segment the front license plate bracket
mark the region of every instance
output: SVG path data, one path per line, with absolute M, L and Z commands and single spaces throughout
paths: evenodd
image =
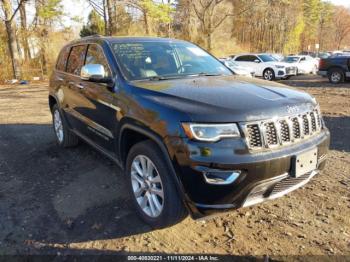
M 306 152 L 293 157 L 292 164 L 292 170 L 291 175 L 294 177 L 299 177 L 305 174 L 315 170 L 317 167 L 318 152 L 317 148 L 314 149 Z

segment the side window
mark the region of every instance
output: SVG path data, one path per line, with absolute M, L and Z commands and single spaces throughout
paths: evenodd
M 256 56 L 249 56 L 248 60 L 249 58 L 249 62 L 255 62 L 255 60 L 259 60 L 260 62 L 260 59 Z
M 251 55 L 246 55 L 238 57 L 235 61 L 249 62 L 253 62 L 257 59 L 259 59 L 255 56 Z
M 248 62 L 249 60 L 249 56 L 240 56 L 236 58 L 235 61 L 241 61 Z
M 101 47 L 95 44 L 91 44 L 93 45 L 89 45 L 86 58 L 85 65 L 92 64 L 99 64 L 103 65 L 107 74 L 107 76 L 111 76 L 111 74 L 108 63 L 104 55 L 103 51 Z
M 56 68 L 56 69 L 60 71 L 64 71 L 66 70 L 66 66 L 70 48 L 64 48 L 60 53 L 57 61 Z
M 76 46 L 72 47 L 69 57 L 67 67 L 67 72 L 76 75 L 80 75 L 80 73 L 81 69 L 84 64 L 85 57 L 86 51 L 86 46 L 84 45 L 79 45 L 81 46 Z

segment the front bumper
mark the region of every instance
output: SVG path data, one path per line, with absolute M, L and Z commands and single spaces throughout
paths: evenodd
M 215 213 L 252 205 L 267 200 L 276 198 L 296 189 L 306 183 L 320 170 L 324 168 L 330 140 L 330 135 L 328 130 L 324 129 L 320 134 L 300 143 L 276 149 L 272 149 L 267 151 L 253 153 L 248 150 L 246 144 L 243 139 L 228 139 L 220 141 L 216 143 L 208 143 L 192 141 L 184 138 L 169 138 L 166 142 L 168 148 L 173 148 L 170 151 L 175 170 L 182 184 L 185 194 L 185 198 L 193 218 L 200 218 Z M 317 170 L 293 180 L 292 175 L 292 161 L 295 156 L 305 152 L 316 147 L 318 150 L 318 161 Z M 238 169 L 241 173 L 238 179 L 231 184 L 227 185 L 217 185 L 209 184 L 205 179 L 203 174 L 212 171 L 233 171 Z M 260 187 L 264 188 L 261 191 L 255 189 Z
M 297 75 L 297 67 L 288 67 L 281 69 L 277 68 L 277 71 L 276 78 L 285 78 L 290 76 L 294 76 Z

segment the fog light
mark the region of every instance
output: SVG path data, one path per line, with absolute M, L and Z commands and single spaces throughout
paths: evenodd
M 227 185 L 231 184 L 235 181 L 237 180 L 241 173 L 241 171 L 211 171 L 209 172 L 205 172 L 203 173 L 206 183 L 216 185 Z

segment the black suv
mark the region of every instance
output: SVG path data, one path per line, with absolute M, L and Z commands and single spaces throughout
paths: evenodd
M 75 146 L 81 138 L 113 160 L 124 170 L 127 177 L 132 198 L 137 211 L 145 221 L 155 227 L 165 227 L 179 222 L 189 213 L 196 219 L 218 212 L 247 206 L 279 197 L 305 184 L 324 167 L 330 136 L 323 122 L 318 104 L 309 94 L 289 89 L 282 85 L 262 80 L 251 79 L 235 75 L 215 58 L 194 44 L 179 40 L 155 38 L 117 38 L 89 37 L 70 43 L 62 49 L 50 81 L 49 104 L 53 117 L 53 124 L 58 143 L 62 147 Z
M 325 77 L 328 77 L 329 81 L 332 83 L 336 84 L 344 82 L 346 80 L 350 80 L 350 56 L 332 56 L 332 57 L 321 59 L 319 63 L 319 69 L 318 74 Z

